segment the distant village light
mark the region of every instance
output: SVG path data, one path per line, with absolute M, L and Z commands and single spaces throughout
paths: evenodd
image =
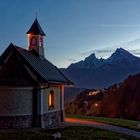
M 97 105 L 99 104 L 95 103 L 95 107 L 99 106 Z
M 91 96 L 92 95 L 90 91 L 89 96 Z
M 93 96 L 97 95 L 100 91 L 98 90 L 97 91 L 93 91 L 89 92 L 88 96 L 89 94 L 89 96 Z

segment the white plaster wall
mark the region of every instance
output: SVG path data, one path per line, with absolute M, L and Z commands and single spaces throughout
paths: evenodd
M 31 115 L 32 113 L 32 90 L 31 88 L 25 89 L 27 88 L 14 88 L 4 87 L 0 87 L 0 116 L 12 116 L 27 115 Z
M 62 87 L 53 85 L 47 89 L 45 89 L 41 92 L 43 92 L 43 113 L 47 113 L 47 112 L 60 110 L 60 103 L 61 105 L 60 100 L 61 88 Z M 54 91 L 55 105 L 54 109 L 53 110 L 49 110 L 48 102 L 49 96 L 49 94 L 52 89 Z

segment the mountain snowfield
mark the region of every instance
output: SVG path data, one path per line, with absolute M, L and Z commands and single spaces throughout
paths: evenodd
M 114 84 L 119 83 L 129 76 L 140 72 L 140 58 L 135 56 L 129 52 L 122 48 L 118 48 L 109 58 L 105 59 L 101 58 L 101 59 L 96 58 L 96 57 L 94 53 L 87 57 L 83 60 L 72 64 L 65 69 L 61 69 L 64 74 L 72 81 L 75 83 L 75 87 L 82 88 L 104 88 Z

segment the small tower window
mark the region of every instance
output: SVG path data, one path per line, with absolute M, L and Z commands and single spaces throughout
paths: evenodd
M 49 101 L 48 99 L 49 108 L 50 110 L 54 109 L 54 91 L 52 89 L 49 94 Z
M 37 45 L 37 39 L 34 35 L 31 39 L 31 44 L 32 46 Z

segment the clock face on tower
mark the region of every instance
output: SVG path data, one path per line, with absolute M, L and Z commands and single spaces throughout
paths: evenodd
M 33 46 L 37 45 L 37 39 L 34 35 L 33 37 L 31 37 L 30 41 L 30 45 Z

